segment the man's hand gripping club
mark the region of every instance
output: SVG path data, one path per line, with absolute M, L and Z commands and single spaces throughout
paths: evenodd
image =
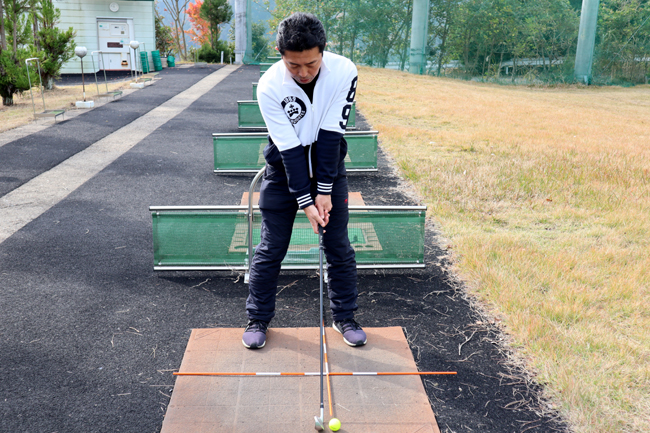
M 330 195 L 316 195 L 315 204 L 307 207 L 303 209 L 311 224 L 315 234 L 318 234 L 318 225 L 325 227 L 329 221 L 329 214 L 332 208 L 331 197 Z

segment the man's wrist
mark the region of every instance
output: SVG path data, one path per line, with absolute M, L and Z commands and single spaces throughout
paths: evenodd
M 296 198 L 297 201 L 300 209 L 303 209 L 312 205 L 314 205 L 314 202 L 311 196 L 312 195 L 308 193 Z
M 317 182 L 317 190 L 318 194 L 325 195 L 331 195 L 332 193 L 333 183 L 331 183 Z

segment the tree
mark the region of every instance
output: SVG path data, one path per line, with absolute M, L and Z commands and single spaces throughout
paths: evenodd
M 54 7 L 52 0 L 40 0 L 41 20 L 42 25 L 38 32 L 38 37 L 42 49 L 41 76 L 45 88 L 49 90 L 53 88 L 53 80 L 59 76 L 62 65 L 69 60 L 74 57 L 74 52 L 76 45 L 74 38 L 76 33 L 71 26 L 66 32 L 56 27 L 60 18 L 60 10 Z
M 39 27 L 38 24 L 40 17 L 39 12 L 39 0 L 30 0 L 30 7 L 31 17 L 33 29 L 33 38 L 34 44 L 38 52 L 41 49 L 38 34 Z
M 252 41 L 253 59 L 260 59 L 263 61 L 269 54 L 271 47 L 269 40 L 265 36 L 267 31 L 266 24 L 258 22 L 254 22 L 251 26 L 252 36 Z
M 361 23 L 362 40 L 365 45 L 365 52 L 364 61 L 370 64 L 385 67 L 389 61 L 391 54 L 399 56 L 399 51 L 409 32 L 411 21 L 411 16 L 412 1 L 404 2 L 400 0 L 365 0 L 361 3 L 364 7 L 360 10 L 364 18 L 360 17 Z
M 276 0 L 276 9 L 272 11 L 271 26 L 276 28 L 280 21 L 295 11 L 310 12 L 317 16 L 322 22 L 327 34 L 329 50 L 348 56 L 354 60 L 359 53 L 364 62 L 370 64 L 384 66 L 392 59 L 397 57 L 402 65 L 406 60 L 409 39 L 412 8 L 412 0 L 330 0 L 326 2 L 305 0 Z
M 644 82 L 649 72 L 650 58 L 650 3 L 642 0 L 602 0 L 598 20 L 598 34 L 595 58 L 595 69 L 602 74 L 607 74 L 612 79 L 619 79 L 632 82 Z
M 172 28 L 168 26 L 164 25 L 162 15 L 160 15 L 156 8 L 155 15 L 155 27 L 156 47 L 159 51 L 162 56 L 167 57 L 170 53 L 173 45 Z
M 546 74 L 558 69 L 559 61 L 569 55 L 577 37 L 577 29 L 578 19 L 577 12 L 568 0 L 469 0 L 459 2 L 454 10 L 452 24 L 447 35 L 445 50 L 449 50 L 449 57 L 460 60 L 466 73 L 473 75 L 500 75 L 502 62 L 512 60 L 514 74 L 541 70 Z M 434 0 L 439 3 L 443 0 Z
M 13 47 L 13 52 L 16 53 L 19 46 L 27 43 L 30 41 L 29 18 L 22 15 L 30 8 L 30 0 L 4 0 L 4 6 L 6 10 L 5 28 L 11 33 L 11 43 Z
M 231 20 L 233 15 L 232 9 L 227 0 L 205 0 L 200 9 L 200 16 L 208 22 L 211 35 L 211 43 L 213 47 L 216 47 L 220 32 L 220 25 Z
M 163 0 L 165 7 L 165 11 L 169 12 L 174 23 L 172 34 L 175 41 L 175 44 L 180 56 L 183 58 L 187 58 L 187 44 L 185 36 L 185 22 L 186 14 L 185 12 L 190 0 Z
M 343 9 L 343 4 L 348 0 L 332 0 L 324 1 L 302 0 L 276 0 L 276 8 L 270 12 L 272 16 L 269 22 L 270 27 L 276 29 L 281 21 L 293 13 L 298 11 L 311 13 L 318 17 L 323 24 L 328 37 L 328 43 L 331 49 L 337 45 L 338 41 L 335 37 L 336 32 L 332 31 L 338 20 Z
M 460 0 L 437 0 L 430 3 L 429 40 L 429 47 L 436 47 L 433 53 L 437 64 L 436 75 L 441 76 L 442 65 L 446 63 L 449 59 L 448 41 L 450 34 L 458 8 L 458 4 Z
M 13 105 L 13 95 L 30 89 L 29 79 L 31 79 L 33 84 L 39 77 L 34 70 L 30 70 L 30 76 L 28 77 L 25 65 L 25 60 L 30 57 L 33 57 L 33 52 L 26 48 L 19 48 L 17 52 L 0 49 L 0 94 L 4 106 L 9 106 Z
M 210 30 L 208 22 L 200 16 L 203 0 L 196 0 L 196 3 L 190 3 L 187 8 L 185 13 L 187 14 L 191 25 L 191 29 L 184 31 L 190 35 L 192 41 L 197 43 L 202 46 L 209 41 L 210 35 Z
M 263 62 L 272 51 L 272 46 L 269 40 L 266 36 L 266 26 L 264 23 L 254 22 L 251 24 L 253 60 Z M 230 27 L 228 35 L 228 40 L 231 42 L 228 44 L 228 52 L 234 54 L 235 30 L 235 22 L 233 19 L 230 23 Z M 224 45 L 219 41 L 221 46 Z

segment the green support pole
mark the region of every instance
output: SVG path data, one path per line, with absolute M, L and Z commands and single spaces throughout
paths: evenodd
M 414 0 L 413 6 L 412 23 L 409 68 L 409 72 L 415 74 L 424 74 L 426 70 L 426 51 L 428 32 L 428 26 L 429 4 L 429 0 Z
M 592 67 L 597 25 L 597 20 L 599 4 L 599 0 L 583 0 L 581 14 L 575 62 L 575 76 L 577 80 L 586 84 L 590 84 L 592 79 Z

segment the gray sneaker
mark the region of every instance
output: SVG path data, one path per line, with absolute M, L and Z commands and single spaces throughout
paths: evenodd
M 268 322 L 263 321 L 255 319 L 251 319 L 248 323 L 243 335 L 242 342 L 245 347 L 249 349 L 258 349 L 263 348 L 266 342 L 266 334 L 268 326 Z
M 365 345 L 367 341 L 367 337 L 365 333 L 362 329 L 360 325 L 353 319 L 346 319 L 342 321 L 335 321 L 332 326 L 338 332 L 342 335 L 345 343 L 353 347 Z

